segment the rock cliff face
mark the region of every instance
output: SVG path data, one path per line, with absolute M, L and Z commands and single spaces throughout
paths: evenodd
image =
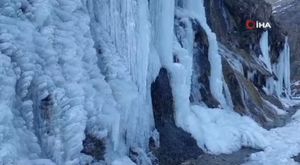
M 284 38 L 286 34 L 284 30 L 280 28 L 278 23 L 274 19 L 272 15 L 272 6 L 265 2 L 260 0 L 252 0 L 248 1 L 240 0 L 205 0 L 206 12 L 208 17 L 208 21 L 213 30 L 217 35 L 220 46 L 220 52 L 223 56 L 223 68 L 224 76 L 231 94 L 235 110 L 241 114 L 245 114 L 250 116 L 263 125 L 268 125 L 266 120 L 277 118 L 273 110 L 264 103 L 263 99 L 271 100 L 262 89 L 266 86 L 266 82 L 269 77 L 274 77 L 274 73 L 267 70 L 260 62 L 259 58 L 262 54 L 262 51 L 260 47 L 260 39 L 263 32 L 263 29 L 247 30 L 245 24 L 247 20 L 256 20 L 264 22 L 271 22 L 272 28 L 269 33 L 271 63 L 273 64 L 278 62 L 278 58 L 283 48 L 284 42 Z M 237 59 L 241 65 L 241 69 L 240 72 L 233 68 L 234 66 L 230 64 L 230 57 Z M 279 101 L 272 100 L 271 102 L 277 102 L 279 107 L 282 107 Z M 250 73 L 253 73 L 253 79 L 249 79 Z

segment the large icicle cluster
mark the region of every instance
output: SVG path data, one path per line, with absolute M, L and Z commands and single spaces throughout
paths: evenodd
M 197 19 L 197 20 L 205 31 L 207 35 L 209 44 L 208 56 L 211 68 L 211 72 L 210 79 L 210 89 L 212 93 L 213 96 L 220 102 L 222 106 L 225 106 L 226 104 L 225 98 L 223 94 L 223 82 L 224 84 L 223 77 L 222 68 L 221 57 L 218 52 L 218 45 L 217 41 L 216 36 L 211 30 L 207 23 L 204 5 L 203 4 L 203 0 L 188 0 L 184 2 L 185 4 L 185 8 L 189 11 L 191 12 L 191 16 Z
M 291 96 L 291 92 L 290 73 L 290 50 L 288 42 L 288 37 L 286 37 L 285 40 L 284 48 L 280 54 L 277 64 L 274 65 L 274 71 L 278 79 L 276 88 L 276 92 L 279 97 L 283 95 L 283 94 L 286 96 Z
M 273 77 L 271 76 L 266 80 L 266 86 L 265 90 L 267 94 L 272 95 L 270 94 L 275 94 L 279 97 L 286 96 L 284 97 L 288 97 L 291 95 L 290 84 L 290 50 L 288 42 L 288 37 L 285 38 L 285 41 L 284 48 L 280 54 L 278 60 L 278 62 L 272 65 L 271 62 L 269 52 L 268 31 L 265 31 L 262 35 L 260 41 L 260 46 L 262 53 L 260 57 L 261 60 L 264 64 L 265 68 L 269 71 L 271 75 L 274 72 L 278 80 L 275 81 Z
M 115 131 L 116 136 L 114 142 L 119 140 L 118 134 L 124 134 L 125 138 L 122 142 L 114 145 L 114 150 L 123 153 L 129 149 L 123 145 L 138 147 L 147 148 L 149 138 L 153 124 L 151 103 L 150 96 L 150 85 L 148 82 L 148 69 L 150 45 L 150 32 L 148 14 L 147 1 L 129 1 L 122 3 L 116 0 L 106 1 L 97 0 L 95 1 L 89 0 L 87 3 L 89 14 L 91 18 L 91 32 L 95 42 L 95 47 L 98 53 L 98 65 L 104 75 L 109 85 L 112 90 L 112 94 L 118 104 L 121 125 L 119 129 Z M 115 124 L 119 124 L 114 121 Z
M 50 1 L 44 0 L 24 1 L 5 0 L 0 3 L 1 14 L 0 18 L 1 82 L 1 89 L 6 92 L 1 93 L 1 111 L 3 111 L 1 119 L 1 143 L 0 164 L 8 165 L 29 162 L 38 164 L 52 162 L 58 165 L 84 164 L 92 158 L 80 153 L 83 149 L 82 143 L 87 134 L 98 139 L 107 139 L 107 156 L 108 162 L 115 158 L 110 153 L 125 154 L 126 150 L 125 142 L 119 140 L 127 133 L 128 146 L 135 144 L 144 148 L 149 136 L 150 126 L 152 122 L 150 101 L 146 102 L 147 93 L 146 88 L 147 57 L 147 38 L 142 39 L 146 43 L 134 41 L 135 38 L 127 38 L 136 35 L 135 30 L 139 29 L 142 35 L 147 29 L 147 24 L 141 22 L 139 27 L 134 27 L 135 22 L 128 22 L 127 26 L 117 30 L 119 19 L 102 33 L 103 41 L 98 41 L 97 29 L 90 28 L 90 23 L 97 26 L 94 22 L 90 22 L 90 17 L 95 16 L 99 21 L 101 14 L 97 15 L 103 5 L 101 0 L 92 5 L 92 1 L 82 1 L 62 0 Z M 147 19 L 147 13 L 143 13 L 146 3 L 141 2 L 135 10 L 139 9 L 139 19 L 131 17 L 132 21 L 138 20 L 143 21 Z M 115 38 L 116 43 L 105 39 L 124 35 L 123 29 L 127 31 L 123 39 Z M 94 48 L 94 39 L 108 49 Z M 117 9 L 106 7 L 108 15 L 113 16 Z M 127 10 L 120 19 L 126 21 L 128 11 L 134 15 L 136 11 Z M 97 57 L 97 51 L 101 52 L 101 57 Z M 114 6 L 107 1 L 103 4 Z M 116 0 L 114 8 L 120 3 Z M 39 160 L 39 158 L 47 158 L 50 160 Z M 110 18 L 103 17 L 103 22 Z M 127 5 L 134 7 L 135 3 Z M 126 45 L 122 43 L 129 43 L 132 45 Z M 119 52 L 123 52 L 123 58 Z M 120 122 L 124 123 L 122 128 Z
M 198 146 L 202 148 L 204 151 L 212 153 L 229 153 L 240 148 L 242 146 L 249 146 L 257 148 L 261 148 L 265 146 L 266 142 L 262 135 L 264 130 L 257 125 L 254 121 L 247 117 L 242 117 L 233 112 L 229 105 L 226 101 L 224 91 L 223 93 L 224 84 L 222 68 L 221 57 L 218 52 L 218 46 L 215 34 L 214 34 L 206 23 L 205 12 L 203 1 L 191 0 L 182 1 L 182 7 L 178 11 L 182 18 L 182 19 L 193 18 L 197 20 L 205 31 L 208 37 L 209 45 L 208 57 L 211 65 L 210 88 L 214 96 L 221 104 L 225 111 L 221 109 L 211 109 L 202 105 L 191 105 L 188 97 L 190 94 L 191 78 L 192 72 L 191 68 L 192 62 L 192 52 L 188 45 L 187 47 L 184 43 L 182 47 L 177 43 L 178 41 L 174 37 L 174 55 L 178 56 L 179 62 L 173 64 L 169 71 L 171 74 L 171 83 L 173 95 L 175 102 L 176 119 L 177 125 L 181 127 L 188 132 L 190 132 L 197 141 Z M 186 37 L 181 39 L 187 43 L 192 43 L 194 39 L 191 35 L 192 31 L 190 23 L 189 21 L 185 26 L 185 31 L 181 35 Z

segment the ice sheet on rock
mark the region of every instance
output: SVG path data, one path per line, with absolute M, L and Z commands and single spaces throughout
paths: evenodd
M 224 56 L 232 67 L 232 68 L 241 73 L 244 73 L 243 65 L 241 61 L 242 61 L 241 57 L 239 56 L 242 56 L 231 51 L 223 45 L 219 43 L 218 42 L 219 51 L 220 55 Z
M 172 89 L 172 93 L 174 98 L 175 118 L 176 124 L 184 129 L 185 125 L 186 117 L 190 110 L 190 103 L 189 99 L 190 95 L 191 73 L 192 75 L 191 68 L 192 64 L 191 57 L 189 57 L 187 52 L 186 49 L 185 49 L 178 47 L 175 50 L 177 53 L 179 60 L 183 62 L 181 63 L 173 63 L 175 64 L 169 66 L 168 69 L 170 73 L 170 84 Z
M 267 105 L 271 107 L 277 114 L 278 115 L 286 115 L 287 113 L 287 112 L 279 108 L 268 101 L 266 100 L 263 101 L 267 104 L 265 105 Z
M 222 106 L 226 106 L 226 102 L 225 97 L 223 93 L 223 77 L 222 66 L 221 57 L 218 52 L 218 45 L 215 33 L 214 34 L 208 25 L 206 19 L 205 9 L 204 7 L 203 0 L 188 0 L 183 2 L 184 6 L 190 13 L 192 17 L 196 18 L 202 27 L 205 31 L 207 35 L 209 44 L 208 57 L 211 66 L 209 82 L 210 84 L 210 89 L 213 96 L 220 102 Z
M 292 99 L 288 98 L 281 98 L 280 100 L 283 105 L 285 108 L 289 108 L 294 106 L 298 104 L 300 104 L 300 99 L 298 98 L 293 98 L 292 96 Z

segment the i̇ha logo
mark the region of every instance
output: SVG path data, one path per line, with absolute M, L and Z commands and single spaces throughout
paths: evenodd
M 249 30 L 260 29 L 264 29 L 271 28 L 271 24 L 268 22 L 262 22 L 250 20 L 247 20 L 246 23 L 246 28 Z

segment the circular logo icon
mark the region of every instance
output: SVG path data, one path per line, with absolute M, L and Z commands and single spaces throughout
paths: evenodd
M 256 27 L 256 22 L 251 20 L 247 20 L 246 23 L 246 28 L 249 30 L 254 30 Z

